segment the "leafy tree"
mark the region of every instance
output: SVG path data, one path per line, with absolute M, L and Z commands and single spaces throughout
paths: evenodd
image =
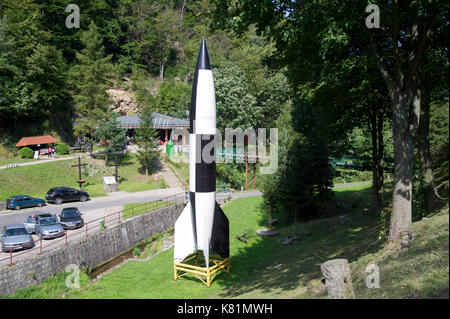
M 49 128 L 61 118 L 56 119 L 55 114 L 60 114 L 61 104 L 67 97 L 65 90 L 66 86 L 65 77 L 65 64 L 59 51 L 50 44 L 50 34 L 42 30 L 38 7 L 28 0 L 20 3 L 8 0 L 0 13 L 0 57 L 1 61 L 0 66 L 0 124 L 13 136 L 18 136 L 35 131 L 39 133 Z M 43 118 L 50 120 L 45 123 L 39 120 Z M 69 112 L 64 112 L 64 116 L 67 118 Z M 28 125 L 21 125 L 26 121 Z
M 169 115 L 181 118 L 186 118 L 187 116 L 186 111 L 188 111 L 190 107 L 191 86 L 184 82 L 167 79 L 160 85 L 158 89 L 158 93 L 154 101 L 155 105 L 154 106 L 156 110 L 160 113 Z
M 256 104 L 256 99 L 252 95 L 248 93 L 248 89 L 244 73 L 240 70 L 238 66 L 232 63 L 225 63 L 219 67 L 213 69 L 214 82 L 216 93 L 217 127 L 224 134 L 226 128 L 239 128 L 244 129 L 254 127 L 262 115 Z
M 220 24 L 231 27 L 239 31 L 246 30 L 248 26 L 255 23 L 258 31 L 276 42 L 276 61 L 282 65 L 289 65 L 291 71 L 290 78 L 296 86 L 320 88 L 324 83 L 321 78 L 323 72 L 338 75 L 342 68 L 349 70 L 354 66 L 363 66 L 366 57 L 374 60 L 385 85 L 386 95 L 389 99 L 392 111 L 395 171 L 394 178 L 393 205 L 389 238 L 394 239 L 400 237 L 402 231 L 408 229 L 412 217 L 413 141 L 417 132 L 420 109 L 420 90 L 418 90 L 418 72 L 424 54 L 431 44 L 432 34 L 437 29 L 448 29 L 448 3 L 444 1 L 378 2 L 382 14 L 383 28 L 365 28 L 362 13 L 365 12 L 366 2 L 354 2 L 343 3 L 338 6 L 330 6 L 329 3 L 315 0 L 304 1 L 300 4 L 288 1 L 275 2 L 242 0 L 233 2 L 222 0 L 218 2 L 214 20 Z M 335 94 L 338 99 L 346 96 L 342 94 Z M 311 96 L 315 94 L 315 89 L 309 91 Z

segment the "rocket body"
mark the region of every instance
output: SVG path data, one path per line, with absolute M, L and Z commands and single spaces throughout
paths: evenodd
M 216 110 L 214 82 L 205 40 L 202 40 L 195 73 L 191 99 L 189 141 L 190 145 L 189 162 L 189 201 L 175 224 L 174 261 L 181 262 L 189 255 L 199 250 L 203 251 L 207 267 L 209 266 L 209 257 L 210 251 L 214 251 L 224 258 L 229 258 L 229 224 L 227 218 L 216 201 L 216 170 L 214 136 L 216 132 Z

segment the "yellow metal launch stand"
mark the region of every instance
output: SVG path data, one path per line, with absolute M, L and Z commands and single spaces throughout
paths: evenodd
M 210 264 L 213 264 L 209 267 L 206 267 L 206 264 L 203 255 L 198 252 L 189 256 L 181 263 L 174 263 L 174 280 L 176 280 L 180 277 L 184 276 L 188 274 L 192 274 L 199 279 L 209 287 L 211 283 L 216 276 L 220 271 L 226 272 L 228 276 L 230 273 L 230 262 L 229 258 L 222 258 L 216 255 L 210 255 Z

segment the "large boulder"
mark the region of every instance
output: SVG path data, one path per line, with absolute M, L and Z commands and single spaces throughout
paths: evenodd
M 107 90 L 108 94 L 110 95 L 112 100 L 112 104 L 110 105 L 115 112 L 121 115 L 133 114 L 138 113 L 138 107 L 136 102 L 136 98 L 133 92 L 124 90 L 119 88 L 112 88 Z

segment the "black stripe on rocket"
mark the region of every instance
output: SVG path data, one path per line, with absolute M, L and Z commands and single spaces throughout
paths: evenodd
M 196 147 L 195 184 L 195 192 L 216 192 L 216 173 L 215 150 L 215 144 L 214 135 L 210 135 L 196 134 Z

